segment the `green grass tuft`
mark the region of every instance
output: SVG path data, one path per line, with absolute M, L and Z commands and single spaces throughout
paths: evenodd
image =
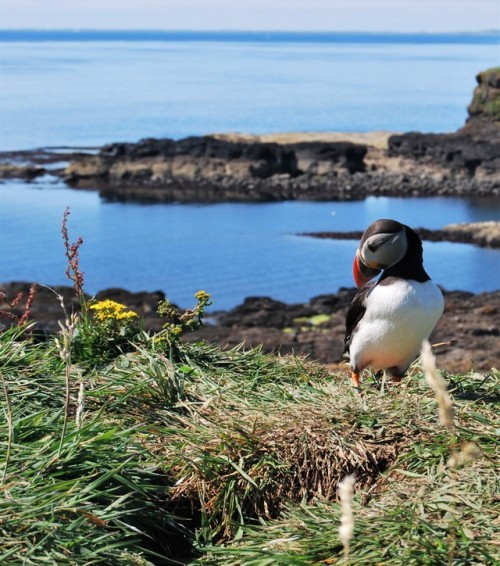
M 355 526 L 348 560 L 353 564 L 441 564 L 490 563 L 498 553 L 498 520 L 494 509 L 497 502 L 498 420 L 495 404 L 500 397 L 498 373 L 445 376 L 454 401 L 455 427 L 451 432 L 439 424 L 436 402 L 417 365 L 401 386 L 381 385 L 366 377 L 361 398 L 352 391 L 347 372 L 329 373 L 326 368 L 300 358 L 263 355 L 260 349 L 223 351 L 212 345 L 176 343 L 173 350 L 151 338 L 104 365 L 72 363 L 69 367 L 53 341 L 36 345 L 19 329 L 0 333 L 1 420 L 0 433 L 0 562 L 16 564 L 289 564 L 342 563 L 343 547 L 338 535 L 341 508 L 337 500 L 337 482 L 350 473 L 356 474 L 353 507 Z M 65 392 L 69 375 L 69 397 Z

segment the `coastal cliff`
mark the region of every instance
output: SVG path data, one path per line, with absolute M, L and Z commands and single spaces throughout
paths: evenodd
M 436 134 L 410 133 L 402 135 L 394 135 L 389 138 L 388 156 L 400 156 L 413 161 L 421 166 L 438 166 L 455 174 L 464 173 L 471 178 L 482 179 L 497 179 L 500 168 L 500 68 L 495 68 L 478 74 L 476 78 L 478 84 L 473 94 L 473 98 L 468 108 L 469 116 L 464 127 L 452 134 Z
M 479 73 L 466 124 L 456 132 L 448 134 L 430 134 L 414 132 L 392 135 L 380 133 L 377 138 L 353 134 L 345 134 L 334 138 L 325 134 L 308 134 L 255 136 L 243 135 L 219 135 L 187 138 L 179 141 L 168 139 L 144 139 L 137 143 L 116 143 L 105 146 L 94 156 L 77 156 L 62 173 L 67 183 L 75 188 L 98 189 L 103 197 L 109 200 L 130 200 L 148 202 L 202 202 L 304 200 L 343 200 L 360 199 L 370 195 L 405 196 L 471 196 L 494 197 L 500 195 L 500 68 Z

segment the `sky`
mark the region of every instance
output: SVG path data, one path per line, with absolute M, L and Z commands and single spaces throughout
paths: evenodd
M 478 31 L 500 29 L 500 0 L 79 0 L 0 0 L 0 28 L 9 29 L 144 29 L 167 30 L 244 30 L 307 31 L 357 31 L 436 32 Z

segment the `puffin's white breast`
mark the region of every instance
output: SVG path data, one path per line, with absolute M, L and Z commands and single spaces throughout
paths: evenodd
M 359 370 L 370 367 L 376 370 L 397 367 L 404 371 L 417 356 L 423 340 L 427 339 L 443 312 L 444 302 L 441 291 L 431 280 L 421 283 L 411 280 L 395 278 L 386 284 L 377 284 L 366 298 L 366 311 L 352 336 L 350 348 L 351 365 Z

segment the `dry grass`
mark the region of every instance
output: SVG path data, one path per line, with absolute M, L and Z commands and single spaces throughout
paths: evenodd
M 169 465 L 171 470 L 178 479 L 171 498 L 180 502 L 191 501 L 202 511 L 210 540 L 230 539 L 249 520 L 260 518 L 272 519 L 278 516 L 288 500 L 310 502 L 319 497 L 336 499 L 338 481 L 348 473 L 356 473 L 358 486 L 369 487 L 396 458 L 402 446 L 411 440 L 400 430 L 386 431 L 383 424 L 366 411 L 351 390 L 346 375 L 338 383 L 323 368 L 292 357 L 276 359 L 254 351 L 243 354 L 247 365 L 258 365 L 258 375 L 241 373 L 245 366 L 211 370 L 199 368 L 195 378 L 186 385 L 181 412 L 168 415 L 168 434 L 162 438 L 155 437 L 149 448 Z M 235 355 L 227 352 L 227 361 Z M 385 402 L 382 396 L 377 401 Z
M 344 548 L 344 559 L 349 560 L 349 549 L 354 530 L 354 516 L 352 508 L 352 499 L 355 480 L 354 474 L 346 477 L 339 483 L 339 496 L 341 503 L 341 514 L 339 532 L 339 536 Z
M 495 406 L 500 398 L 499 373 L 494 371 L 487 375 L 471 374 L 450 380 L 450 388 L 454 394 L 456 434 L 451 434 L 437 422 L 436 403 L 421 374 L 417 373 L 402 389 L 393 388 L 386 391 L 386 397 L 382 402 L 374 390 L 366 391 L 366 413 L 375 420 L 377 415 L 390 417 L 392 429 L 404 434 L 396 461 L 389 469 L 376 477 L 374 485 L 357 488 L 352 507 L 356 522 L 349 554 L 349 564 L 479 564 L 494 563 L 500 544 L 498 517 L 495 508 L 498 501 L 498 477 L 496 472 L 499 448 L 496 433 L 498 422 Z M 269 521 L 260 526 L 247 526 L 240 541 L 224 547 L 210 548 L 201 562 L 208 564 L 327 564 L 339 562 L 344 547 L 338 533 L 342 513 L 341 506 L 333 499 L 317 497 L 313 503 L 288 502 L 278 519 Z M 403 419 L 407 421 L 406 431 L 401 430 L 396 422 Z M 450 457 L 460 454 L 467 456 L 450 463 Z
M 360 133 L 352 132 L 287 132 L 258 135 L 239 133 L 232 133 L 214 134 L 214 137 L 230 141 L 243 141 L 247 142 L 251 141 L 267 143 L 291 144 L 309 142 L 325 142 L 329 143 L 342 142 L 349 142 L 359 144 L 365 144 L 382 150 L 386 150 L 388 146 L 388 138 L 396 132 L 378 131 Z

